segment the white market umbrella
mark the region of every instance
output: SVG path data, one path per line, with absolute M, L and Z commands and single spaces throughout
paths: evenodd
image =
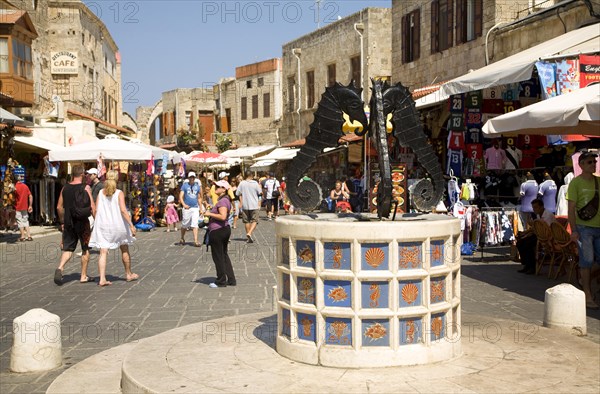
M 139 161 L 144 161 L 152 159 L 152 149 L 120 139 L 106 138 L 101 140 L 75 145 L 68 147 L 49 151 L 49 159 L 51 162 L 62 161 L 95 161 L 101 156 L 106 160 Z
M 600 136 L 600 84 L 596 84 L 562 95 L 558 96 L 524 107 L 512 112 L 487 120 L 482 129 L 485 135 L 491 136 L 517 132 L 521 134 L 553 135 L 566 134 L 586 134 L 594 136 Z
M 176 152 L 151 145 L 143 143 L 140 139 L 130 139 L 129 142 L 151 149 L 153 153 L 154 160 L 161 160 L 166 153 L 169 161 L 173 161 L 175 164 L 180 162 L 180 155 Z

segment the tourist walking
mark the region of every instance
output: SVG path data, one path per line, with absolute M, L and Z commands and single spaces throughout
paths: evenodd
M 239 201 L 239 197 L 236 193 L 238 185 L 238 181 L 237 178 L 231 181 L 231 189 L 230 189 L 232 193 L 228 193 L 229 196 L 233 195 L 233 223 L 232 228 L 235 229 L 237 228 L 237 223 L 239 218 L 240 206 Z
M 29 221 L 29 215 L 33 210 L 33 197 L 27 185 L 22 182 L 22 176 L 14 176 L 16 201 L 15 207 L 17 224 L 20 231 L 20 236 L 19 240 L 20 242 L 33 240 L 30 234 Z
M 122 191 L 117 188 L 118 172 L 112 170 L 107 173 L 105 185 L 103 189 L 99 192 L 96 202 L 96 213 L 94 226 L 89 244 L 90 247 L 100 248 L 100 255 L 98 260 L 99 282 L 99 286 L 107 286 L 113 284 L 106 279 L 106 266 L 108 251 L 110 249 L 120 248 L 127 282 L 136 280 L 140 277 L 131 271 L 131 260 L 128 245 L 132 244 L 135 240 L 136 229 L 126 208 L 124 195 Z
M 200 182 L 196 182 L 196 176 L 195 172 L 191 171 L 188 174 L 188 181 L 182 185 L 179 195 L 179 201 L 182 207 L 181 238 L 178 244 L 181 245 L 185 245 L 185 234 L 187 230 L 191 228 L 194 236 L 194 246 L 199 247 L 202 245 L 198 242 L 198 224 L 200 212 L 200 205 L 202 202 L 202 187 Z
M 177 231 L 177 222 L 179 222 L 179 217 L 177 211 L 177 207 L 175 203 L 175 198 L 170 194 L 167 198 L 166 204 L 164 210 L 164 216 L 166 220 L 167 226 L 167 232 L 171 232 L 171 226 L 173 225 L 175 231 Z
M 274 179 L 273 173 L 268 173 L 266 178 L 263 182 L 263 197 L 265 198 L 266 202 L 267 219 L 272 220 L 278 217 L 279 205 L 279 199 L 281 195 L 281 190 L 279 181 L 275 177 Z
M 227 193 L 230 188 L 228 181 L 221 180 L 215 183 L 215 191 L 218 195 L 218 199 L 215 205 L 207 212 L 204 215 L 209 218 L 208 228 L 209 234 L 209 245 L 211 248 L 211 253 L 216 269 L 217 276 L 215 282 L 208 285 L 212 288 L 231 286 L 236 286 L 236 281 L 235 276 L 230 258 L 228 255 L 228 245 L 231 234 L 231 230 L 228 219 L 232 206 L 230 199 Z
M 89 176 L 91 183 L 91 189 L 93 201 L 95 202 L 100 191 L 104 186 L 103 182 L 100 181 L 98 174 L 98 170 L 96 168 L 92 168 L 86 171 L 86 172 Z
M 260 197 L 262 194 L 262 190 L 259 184 L 254 179 L 252 172 L 248 171 L 246 174 L 246 178 L 238 186 L 236 193 L 240 198 L 240 204 L 242 212 L 242 220 L 245 226 L 247 239 L 247 243 L 253 243 L 254 241 L 252 234 L 256 227 L 258 222 L 260 205 Z
M 54 282 L 59 286 L 63 284 L 63 275 L 64 267 L 71 257 L 79 242 L 82 250 L 81 261 L 81 271 L 80 282 L 83 283 L 95 281 L 92 277 L 87 277 L 87 267 L 89 260 L 89 242 L 91 234 L 89 216 L 95 214 L 95 205 L 92 199 L 91 190 L 83 181 L 84 169 L 83 165 L 75 165 L 72 169 L 72 181 L 64 186 L 60 193 L 57 205 L 57 211 L 59 220 L 61 224 L 62 238 L 62 252 L 59 265 L 54 274 Z M 84 198 L 87 193 L 87 199 Z
M 594 263 L 599 264 L 600 260 L 600 177 L 594 174 L 597 161 L 597 153 L 585 152 L 579 156 L 578 161 L 582 172 L 569 183 L 567 194 L 568 206 L 568 218 L 571 229 L 571 239 L 579 244 L 579 265 L 582 285 L 585 295 L 586 307 L 592 309 L 599 309 L 598 304 L 594 301 L 591 290 L 591 274 Z

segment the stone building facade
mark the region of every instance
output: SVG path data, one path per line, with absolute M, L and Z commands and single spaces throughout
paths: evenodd
M 392 1 L 392 12 L 393 28 L 392 37 L 393 55 L 392 81 L 401 83 L 413 89 L 449 80 L 486 65 L 486 50 L 488 61 L 491 63 L 514 54 L 576 28 L 585 20 L 590 18 L 590 12 L 584 2 L 571 0 L 563 1 L 548 0 L 536 7 L 532 7 L 532 0 L 413 0 L 413 1 Z
M 12 4 L 19 9 L 27 11 L 39 35 L 32 43 L 32 55 L 34 87 L 34 105 L 20 114 L 31 120 L 48 118 L 55 108 L 53 96 L 58 96 L 63 100 L 65 116 L 69 109 L 115 125 L 120 125 L 122 121 L 121 65 L 117 46 L 103 22 L 80 0 L 63 0 L 59 1 L 45 0 L 10 0 Z M 65 63 L 71 67 L 65 68 Z
M 364 99 L 370 97 L 370 78 L 380 78 L 388 81 L 392 75 L 392 10 L 384 8 L 366 8 L 358 12 L 285 44 L 282 48 L 283 73 L 283 115 L 280 139 L 283 144 L 305 137 L 313 120 L 313 115 L 324 89 L 335 81 L 346 84 L 353 80 L 364 87 Z M 363 70 L 361 83 L 361 69 Z
M 162 104 L 161 131 L 159 137 L 164 142 L 177 142 L 172 138 L 179 132 L 187 132 L 200 140 L 203 139 L 207 142 L 212 141 L 215 128 L 214 122 L 215 104 L 213 90 L 212 88 L 180 88 L 162 93 Z
M 222 79 L 214 88 L 214 94 L 216 106 L 216 115 L 215 120 L 219 132 L 227 134 L 236 146 L 243 146 L 273 144 L 279 145 L 279 131 L 281 126 L 282 110 L 281 58 L 274 58 L 268 60 L 237 67 L 235 78 Z

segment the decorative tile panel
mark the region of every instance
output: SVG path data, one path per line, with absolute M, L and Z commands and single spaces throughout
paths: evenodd
M 362 308 L 389 308 L 389 282 L 382 282 L 361 282 L 361 302 Z
M 385 319 L 363 319 L 362 322 L 362 346 L 390 346 L 390 324 L 389 320 Z
M 324 265 L 325 269 L 344 270 L 351 270 L 351 244 L 348 242 L 324 242 Z
M 444 265 L 444 257 L 445 252 L 444 247 L 444 240 L 431 240 L 430 245 L 430 255 L 431 267 L 439 266 Z
M 407 281 L 399 281 L 399 305 L 402 309 L 402 307 L 409 307 L 418 306 L 422 305 L 422 282 L 419 280 L 411 280 Z
M 351 319 L 347 318 L 342 318 L 328 317 L 325 319 L 326 329 L 326 334 L 325 343 L 328 344 L 335 345 L 352 346 L 352 323 Z
M 297 298 L 298 302 L 315 305 L 315 279 L 311 278 L 301 277 L 297 277 Z
M 413 318 L 399 319 L 400 335 L 400 345 L 407 345 L 421 343 L 423 342 L 423 335 L 422 318 L 418 317 Z
M 399 263 L 398 268 L 401 270 L 422 268 L 423 263 L 422 254 L 422 242 L 398 242 L 399 252 Z
M 316 342 L 316 316 L 308 314 L 301 313 L 297 313 L 298 333 L 298 338 L 309 341 Z
M 362 270 L 373 270 L 384 271 L 389 269 L 389 245 L 386 243 L 365 243 L 361 245 L 361 266 Z
M 431 341 L 436 341 L 442 339 L 446 335 L 445 331 L 446 327 L 446 317 L 444 313 L 439 314 L 432 314 L 430 324 Z
M 316 250 L 314 241 L 302 240 L 297 240 L 296 245 L 297 265 L 301 267 L 315 268 L 315 252 Z
M 434 304 L 435 303 L 445 302 L 446 288 L 446 284 L 445 277 L 431 277 L 430 282 L 430 303 Z
M 351 307 L 351 281 L 331 280 L 324 280 L 324 292 L 325 298 L 324 302 L 325 306 L 340 307 Z
M 290 275 L 286 273 L 282 273 L 282 299 L 288 301 L 290 301 Z
M 284 309 L 280 310 L 282 311 L 282 319 L 281 334 L 289 338 L 291 337 L 291 325 L 290 310 L 282 308 Z
M 289 238 L 282 238 L 281 243 L 281 251 L 282 265 L 287 266 L 289 266 Z

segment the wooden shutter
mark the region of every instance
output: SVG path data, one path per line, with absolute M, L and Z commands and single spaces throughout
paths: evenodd
M 447 16 L 446 14 L 447 20 L 447 48 L 443 48 L 446 49 L 452 47 L 453 45 L 454 16 L 453 9 L 453 0 L 448 0 L 447 3 Z M 444 31 L 440 33 L 444 34 Z
M 466 25 L 467 21 L 466 14 L 466 6 L 467 0 L 457 0 L 456 21 L 456 45 L 466 42 Z
M 408 58 L 408 50 L 407 39 L 409 32 L 409 18 L 410 14 L 409 14 L 402 16 L 401 23 L 401 33 L 402 31 L 401 40 L 401 47 L 402 59 L 402 63 L 406 63 L 409 61 Z
M 412 61 L 419 59 L 420 55 L 420 9 L 416 9 L 414 12 L 414 19 L 415 23 L 413 33 L 413 43 L 412 41 L 413 54 Z
M 439 0 L 434 0 L 431 4 L 431 52 L 434 53 L 439 51 L 439 23 L 438 19 L 439 7 Z
M 483 9 L 483 0 L 475 0 L 474 25 L 474 29 L 475 37 L 479 37 L 482 36 L 482 31 Z

